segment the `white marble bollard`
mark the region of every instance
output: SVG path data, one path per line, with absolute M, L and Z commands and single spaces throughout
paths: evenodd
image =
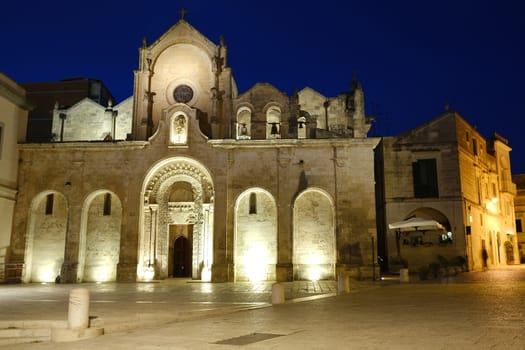
M 84 288 L 75 288 L 70 291 L 69 299 L 68 320 L 68 328 L 73 329 L 83 329 L 89 327 L 89 306 L 90 300 L 89 291 Z
M 338 294 L 342 294 L 349 293 L 350 291 L 350 279 L 348 275 L 346 274 L 340 274 L 338 277 Z
M 410 283 L 409 272 L 408 268 L 404 268 L 400 269 L 400 283 Z
M 285 301 L 285 292 L 283 286 L 279 283 L 274 283 L 272 286 L 272 304 L 283 304 Z

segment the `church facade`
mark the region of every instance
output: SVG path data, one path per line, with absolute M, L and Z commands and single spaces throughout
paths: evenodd
M 380 139 L 366 137 L 372 121 L 365 116 L 363 89 L 354 78 L 348 92 L 332 97 L 326 97 L 308 87 L 289 96 L 270 84 L 260 82 L 245 92 L 239 92 L 227 61 L 227 48 L 223 39 L 217 45 L 206 38 L 182 18 L 156 41 L 150 44 L 145 41 L 140 49 L 138 69 L 134 73 L 134 96 L 115 105 L 101 106 L 88 98 L 66 108 L 57 106 L 53 112 L 53 143 L 20 144 L 19 190 L 6 269 L 9 281 L 37 282 L 144 281 L 174 277 L 185 277 L 212 282 L 262 280 L 334 279 L 338 274 L 346 273 L 363 279 L 377 275 L 374 150 Z

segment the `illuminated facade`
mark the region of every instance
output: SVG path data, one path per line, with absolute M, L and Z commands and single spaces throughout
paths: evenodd
M 525 234 L 524 230 L 525 220 L 525 174 L 517 174 L 512 177 L 513 181 L 516 185 L 517 190 L 516 195 L 514 202 L 515 210 L 516 226 L 516 230 L 518 239 L 519 253 L 521 263 L 525 263 Z
M 29 107 L 26 100 L 24 89 L 4 74 L 0 73 L 0 224 L 0 282 L 5 281 L 5 264 L 7 257 L 11 236 L 11 230 L 16 199 L 18 188 L 18 181 L 17 177 L 18 167 L 18 143 L 24 141 L 26 132 L 27 118 Z
M 519 263 L 519 258 L 514 213 L 514 197 L 516 189 L 512 181 L 509 154 L 511 150 L 506 139 L 495 133 L 491 139 L 484 138 L 456 112 L 447 110 L 444 114 L 418 127 L 398 136 L 384 138 L 376 150 L 377 156 L 376 170 L 382 179 L 377 192 L 378 218 L 379 254 L 391 261 L 396 260 L 399 249 L 401 257 L 407 261 L 410 270 L 416 271 L 421 266 L 437 261 L 440 255 L 448 259 L 460 256 L 466 259 L 469 270 L 482 270 L 484 262 L 482 251 L 487 251 L 487 267 Z M 388 230 L 388 224 L 408 219 L 412 217 L 432 219 L 444 226 L 445 230 L 418 230 L 401 233 L 399 248 L 394 230 Z
M 20 193 L 16 208 L 8 266 L 24 266 L 16 278 L 25 282 L 48 282 L 57 279 L 67 282 L 98 281 L 128 281 L 186 277 L 207 281 L 331 279 L 344 272 L 356 277 L 371 278 L 376 272 L 375 256 L 376 230 L 375 214 L 374 149 L 380 139 L 366 137 L 372 121 L 364 115 L 364 96 L 360 84 L 354 79 L 348 92 L 335 97 L 326 97 L 312 89 L 305 88 L 289 96 L 269 84 L 258 84 L 239 94 L 227 60 L 227 48 L 222 37 L 218 45 L 204 37 L 182 18 L 156 41 L 140 48 L 139 68 L 134 72 L 134 92 L 132 97 L 116 105 L 100 105 L 86 98 L 67 108 L 56 106 L 53 112 L 54 143 L 20 145 Z

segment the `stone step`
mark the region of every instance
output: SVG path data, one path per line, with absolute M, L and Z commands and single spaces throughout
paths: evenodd
M 67 327 L 67 321 L 63 320 L 5 320 L 0 322 L 0 329 L 7 329 L 18 328 L 22 329 L 39 328 L 63 328 Z
M 17 337 L 15 338 L 0 338 L 0 346 L 14 345 L 17 344 L 38 343 L 50 341 L 50 337 Z
M 39 337 L 38 338 L 42 337 L 50 339 L 51 332 L 51 328 L 8 328 L 4 329 L 0 329 L 0 339 L 11 338 Z
M 12 320 L 10 321 L 0 321 L 0 346 L 19 344 L 49 342 L 51 339 L 51 329 L 57 327 L 63 328 L 67 326 L 67 322 L 63 321 L 47 320 Z

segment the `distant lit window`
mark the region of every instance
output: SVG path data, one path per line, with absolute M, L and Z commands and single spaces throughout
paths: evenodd
M 417 198 L 437 198 L 439 195 L 438 187 L 437 170 L 436 159 L 420 159 L 413 163 L 413 174 L 414 196 Z
M 472 139 L 472 150 L 474 155 L 478 155 L 478 148 L 477 141 L 476 139 Z
M 468 131 L 467 130 L 465 135 L 466 137 L 466 141 L 469 142 L 470 140 L 470 136 Z
M 453 235 L 451 231 L 444 233 L 440 235 L 440 242 L 438 243 L 444 244 L 448 243 L 452 243 L 453 239 Z
M 52 194 L 48 194 L 46 198 L 45 215 L 51 215 L 53 214 L 54 198 L 54 194 L 50 193 Z
M 522 227 L 522 223 L 521 219 L 516 219 L 516 232 L 523 232 Z

